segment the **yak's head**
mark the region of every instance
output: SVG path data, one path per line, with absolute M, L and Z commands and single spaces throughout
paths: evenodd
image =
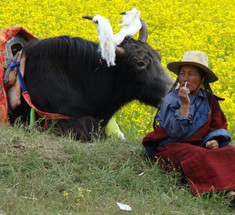
M 139 36 L 138 40 L 135 40 L 130 37 L 126 37 L 122 43 L 116 48 L 116 56 L 117 66 L 121 65 L 126 64 L 128 70 L 125 72 L 131 74 L 132 78 L 132 82 L 134 82 L 135 88 L 135 95 L 137 99 L 147 104 L 152 105 L 156 107 L 159 105 L 166 94 L 171 88 L 175 81 L 163 67 L 161 64 L 161 57 L 159 53 L 154 49 L 146 43 L 148 36 L 148 31 L 147 26 L 143 20 L 141 19 L 142 26 L 139 32 Z
M 141 28 L 139 31 L 139 37 L 137 41 L 127 35 L 120 45 L 116 46 L 116 63 L 117 71 L 123 73 L 124 80 L 127 79 L 127 83 L 131 86 L 128 91 L 132 91 L 134 100 L 135 98 L 145 103 L 153 106 L 158 107 L 162 100 L 166 94 L 170 89 L 174 83 L 174 80 L 165 69 L 161 66 L 161 57 L 159 53 L 146 43 L 148 36 L 148 31 L 146 23 L 140 18 L 141 24 Z M 84 16 L 83 18 L 91 19 L 95 18 L 92 16 Z M 121 76 L 119 74 L 118 78 L 122 77 Z M 125 15 L 125 12 L 121 13 Z M 95 23 L 99 24 L 97 21 Z

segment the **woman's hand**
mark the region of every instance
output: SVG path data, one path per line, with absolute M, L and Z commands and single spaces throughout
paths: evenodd
M 217 140 L 209 140 L 208 143 L 207 141 L 205 145 L 207 149 L 218 149 L 219 147 L 219 142 L 218 144 Z
M 182 117 L 188 117 L 189 111 L 190 101 L 189 96 L 188 96 L 190 92 L 188 88 L 185 86 L 184 86 L 180 88 L 178 94 L 179 98 L 180 98 L 182 103 L 180 108 L 180 112 Z
M 189 96 L 190 92 L 188 88 L 184 86 L 180 88 L 178 94 L 178 95 L 181 100 L 183 105 L 188 105 L 190 104 L 190 100 L 188 94 Z

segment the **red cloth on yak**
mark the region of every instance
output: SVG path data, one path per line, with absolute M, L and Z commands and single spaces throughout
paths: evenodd
M 0 123 L 2 123 L 6 125 L 9 125 L 8 116 L 8 103 L 7 96 L 5 88 L 3 81 L 4 76 L 5 72 L 4 70 L 5 52 L 4 54 L 5 46 L 6 42 L 14 36 L 20 33 L 29 39 L 34 38 L 34 36 L 29 32 L 22 27 L 16 26 L 18 27 L 8 27 L 1 30 L 0 31 Z
M 166 131 L 161 127 L 156 127 L 154 131 L 146 135 L 143 140 L 143 145 L 147 147 L 156 146 L 157 151 L 156 156 L 166 170 L 172 170 L 172 163 L 175 168 L 180 170 L 189 183 L 191 191 L 193 195 L 202 194 L 206 192 L 230 190 L 235 190 L 235 146 L 227 145 L 218 149 L 208 149 L 200 146 L 200 142 L 202 142 L 205 136 L 212 131 L 223 128 L 223 129 L 227 129 L 227 122 L 221 117 L 221 113 L 216 108 L 215 103 L 211 101 L 209 102 L 211 110 L 208 122 L 190 137 L 186 139 L 181 143 L 174 142 L 161 146 L 157 146 L 158 142 L 169 137 Z M 198 145 L 190 144 L 196 141 Z

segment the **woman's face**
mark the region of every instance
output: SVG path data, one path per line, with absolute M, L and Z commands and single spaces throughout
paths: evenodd
M 200 75 L 200 73 L 197 67 L 192 66 L 188 65 L 183 65 L 180 70 L 178 78 L 179 79 L 180 87 L 185 86 L 186 80 L 187 82 L 187 87 L 190 91 L 191 94 L 197 95 L 200 88 L 202 84 L 203 80 Z

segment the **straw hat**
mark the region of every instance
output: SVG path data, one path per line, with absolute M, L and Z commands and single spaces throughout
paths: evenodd
M 180 67 L 180 66 L 184 65 L 188 65 L 197 67 L 203 70 L 206 76 L 209 83 L 214 82 L 218 80 L 218 78 L 215 74 L 208 66 L 208 57 L 204 52 L 198 51 L 186 51 L 181 61 L 173 62 L 169 63 L 167 66 L 168 69 L 178 75 Z

